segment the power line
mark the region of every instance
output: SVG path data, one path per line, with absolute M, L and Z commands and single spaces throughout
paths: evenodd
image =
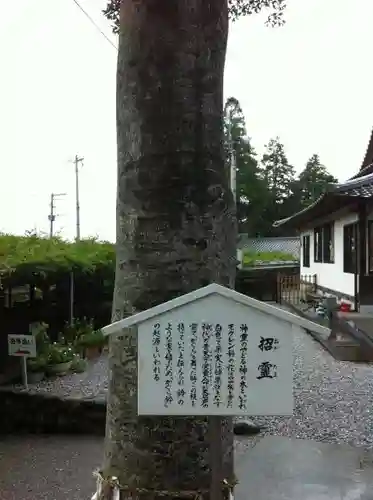
M 73 1 L 76 5 L 83 13 L 93 25 L 100 33 L 110 44 L 113 47 L 117 50 L 118 50 L 116 46 L 110 39 L 101 29 L 88 13 L 85 10 L 80 4 L 78 1 L 79 0 L 73 0 Z

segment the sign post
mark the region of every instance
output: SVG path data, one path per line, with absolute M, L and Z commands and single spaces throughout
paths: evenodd
M 21 357 L 22 378 L 22 382 L 26 390 L 27 388 L 28 390 L 28 385 L 27 366 L 27 358 L 25 357 Z
M 22 381 L 25 388 L 28 389 L 27 368 L 27 357 L 36 357 L 36 339 L 34 335 L 30 334 L 12 334 L 8 336 L 8 352 L 9 356 L 13 356 L 20 357 L 21 365 Z
M 157 416 L 209 416 L 209 428 L 211 480 L 210 495 L 212 500 L 222 500 L 232 478 L 224 476 L 222 429 L 222 417 L 256 415 L 291 415 L 293 411 L 292 368 L 292 324 L 314 331 L 325 328 L 281 309 L 251 298 L 217 284 L 212 284 L 102 328 L 105 335 L 115 334 L 120 335 L 123 329 L 136 325 L 138 333 L 138 415 Z
M 222 418 L 218 416 L 210 416 L 208 420 L 209 430 L 209 441 L 210 459 L 211 475 L 210 498 L 212 500 L 224 500 L 222 480 L 223 482 L 224 476 L 222 457 Z

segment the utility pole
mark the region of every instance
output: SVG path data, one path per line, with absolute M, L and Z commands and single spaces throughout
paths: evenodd
M 237 199 L 236 192 L 236 170 L 237 172 L 236 163 L 236 152 L 233 145 L 232 132 L 232 126 L 231 113 L 230 115 L 228 125 L 228 140 L 229 144 L 230 162 L 230 186 L 233 196 L 234 202 L 236 202 L 236 197 Z
M 57 215 L 54 211 L 56 207 L 55 206 L 55 201 L 59 198 L 66 195 L 66 193 L 51 193 L 50 202 L 50 214 L 48 215 L 48 219 L 50 223 L 50 230 L 49 234 L 50 238 L 52 238 L 54 233 L 54 223 L 56 219 Z
M 83 162 L 84 158 L 82 157 L 78 157 L 78 155 L 76 155 L 74 160 L 73 162 L 75 166 L 75 176 L 76 198 L 76 240 L 79 241 L 80 239 L 80 211 L 79 190 L 79 164 Z
M 75 168 L 76 207 L 76 241 L 78 242 L 80 239 L 80 210 L 79 187 L 79 164 L 83 162 L 84 158 L 77 155 L 75 155 L 75 159 L 73 161 Z M 72 270 L 70 273 L 70 302 L 69 309 L 70 325 L 74 325 L 74 298 L 75 292 L 74 273 Z

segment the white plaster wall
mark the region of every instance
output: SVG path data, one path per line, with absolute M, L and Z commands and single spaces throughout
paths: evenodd
M 355 292 L 354 285 L 354 274 L 343 272 L 343 226 L 357 221 L 357 214 L 351 213 L 334 220 L 334 264 L 324 263 L 314 263 L 314 233 L 313 228 L 301 233 L 301 246 L 303 242 L 303 237 L 306 233 L 310 235 L 310 267 L 303 267 L 303 248 L 301 248 L 301 275 L 312 275 L 316 274 L 317 278 L 317 284 L 348 295 L 354 296 Z M 318 221 L 315 226 L 319 225 Z

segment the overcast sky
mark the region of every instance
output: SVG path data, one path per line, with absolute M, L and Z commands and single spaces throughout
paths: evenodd
M 75 235 L 74 188 L 74 167 L 70 162 L 76 153 L 86 158 L 81 173 L 81 237 L 96 235 L 103 239 L 115 240 L 116 142 L 115 123 L 115 87 L 116 51 L 95 28 L 71 0 L 0 0 L 0 56 L 1 68 L 0 91 L 0 167 L 1 171 L 0 230 L 21 234 L 33 228 L 47 232 L 50 194 L 67 192 L 67 196 L 57 203 L 56 231 L 69 238 Z M 225 76 L 225 95 L 239 98 L 246 117 L 248 132 L 258 153 L 262 153 L 264 144 L 277 134 L 284 143 L 290 161 L 298 172 L 313 153 L 319 153 L 322 161 L 339 180 L 345 180 L 358 170 L 364 155 L 373 123 L 373 106 L 371 50 L 373 46 L 373 0 L 289 0 L 286 27 L 273 30 L 265 27 L 262 16 L 243 19 L 231 26 Z M 81 4 L 114 43 L 116 39 L 100 12 L 106 0 L 80 0 Z

